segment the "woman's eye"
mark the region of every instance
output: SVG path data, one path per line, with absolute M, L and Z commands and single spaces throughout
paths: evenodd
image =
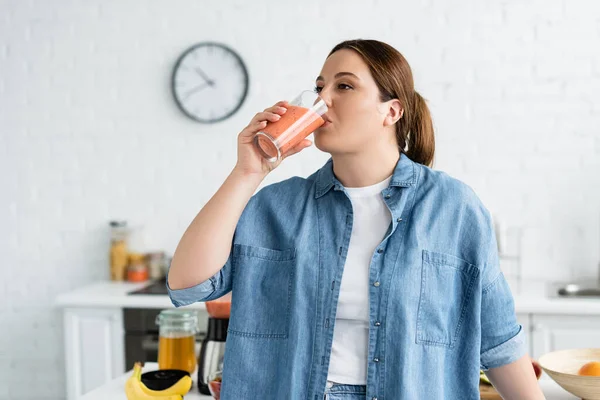
M 353 89 L 350 85 L 344 84 L 338 84 L 338 89 L 344 90 L 348 90 Z M 315 85 L 314 90 L 316 93 L 320 93 L 322 91 L 323 87 L 316 86 Z

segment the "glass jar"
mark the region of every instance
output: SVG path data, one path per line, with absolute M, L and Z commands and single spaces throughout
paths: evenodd
M 129 282 L 143 282 L 148 280 L 149 276 L 148 272 L 148 268 L 145 262 L 145 257 L 143 254 L 133 253 L 129 253 L 129 265 L 127 269 L 127 277 Z
M 128 263 L 128 255 L 127 240 L 129 232 L 125 221 L 110 221 L 110 233 L 111 237 L 110 246 L 110 272 L 111 280 L 116 281 L 121 281 L 125 280 L 126 274 L 126 270 Z
M 165 275 L 165 261 L 166 257 L 164 252 L 153 252 L 148 254 L 148 264 L 149 278 L 155 280 L 162 279 Z
M 197 365 L 195 346 L 195 336 L 198 331 L 198 315 L 196 311 L 192 310 L 168 309 L 160 312 L 156 319 L 156 323 L 159 327 L 159 337 L 158 360 L 159 369 L 176 369 L 188 371 L 191 375 L 195 370 Z

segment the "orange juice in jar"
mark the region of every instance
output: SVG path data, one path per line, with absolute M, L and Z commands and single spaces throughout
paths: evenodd
M 322 116 L 327 112 L 327 107 L 324 101 L 318 94 L 313 91 L 303 91 L 297 98 L 290 102 L 285 113 L 281 117 L 278 121 L 274 122 L 269 121 L 264 129 L 256 134 L 254 142 L 262 156 L 270 162 L 275 162 L 280 160 L 282 155 L 297 145 L 325 122 Z
M 188 310 L 169 309 L 161 311 L 156 320 L 157 325 L 159 325 L 159 337 L 158 360 L 159 369 L 176 369 L 188 371 L 191 375 L 195 370 L 197 365 L 195 346 L 195 336 L 198 331 L 198 315 L 196 311 Z

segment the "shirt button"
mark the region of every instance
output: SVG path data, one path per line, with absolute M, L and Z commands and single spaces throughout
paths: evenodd
M 376 281 L 372 284 L 376 287 L 379 287 L 380 286 L 380 282 L 378 281 Z
M 380 248 L 376 251 L 380 254 L 383 253 L 383 249 Z
M 385 194 L 385 199 L 390 199 L 391 197 L 391 195 L 387 194 L 386 196 Z
M 397 218 L 397 222 L 401 222 L 402 220 L 402 218 Z
M 381 325 L 380 321 L 376 321 L 374 325 L 376 326 L 380 326 Z
M 377 400 L 377 397 L 372 397 L 372 400 Z
M 373 361 L 377 363 L 378 361 L 379 363 L 379 358 L 374 358 Z

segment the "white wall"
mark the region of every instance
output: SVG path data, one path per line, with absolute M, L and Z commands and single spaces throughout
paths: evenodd
M 0 1 L 0 252 L 3 278 L 0 282 L 0 399 L 58 399 L 64 396 L 62 332 L 58 311 L 50 305 L 57 294 L 107 277 L 108 220 L 118 217 L 144 227 L 145 250 L 162 249 L 172 252 L 189 221 L 218 187 L 235 162 L 236 135 L 254 113 L 313 84 L 328 50 L 341 40 L 355 37 L 381 39 L 397 47 L 412 65 L 418 90 L 429 100 L 437 129 L 437 167 L 470 184 L 505 225 L 524 228 L 523 273 L 532 278 L 559 280 L 580 276 L 595 277 L 600 251 L 600 1 L 524 0 L 486 2 L 433 0 L 421 2 L 373 1 L 176 1 Z M 174 105 L 168 84 L 175 59 L 189 46 L 204 40 L 222 41 L 238 50 L 248 65 L 251 81 L 249 97 L 239 112 L 226 122 L 208 126 L 189 121 Z M 329 158 L 314 147 L 286 162 L 264 182 L 269 183 L 294 175 L 307 176 Z

